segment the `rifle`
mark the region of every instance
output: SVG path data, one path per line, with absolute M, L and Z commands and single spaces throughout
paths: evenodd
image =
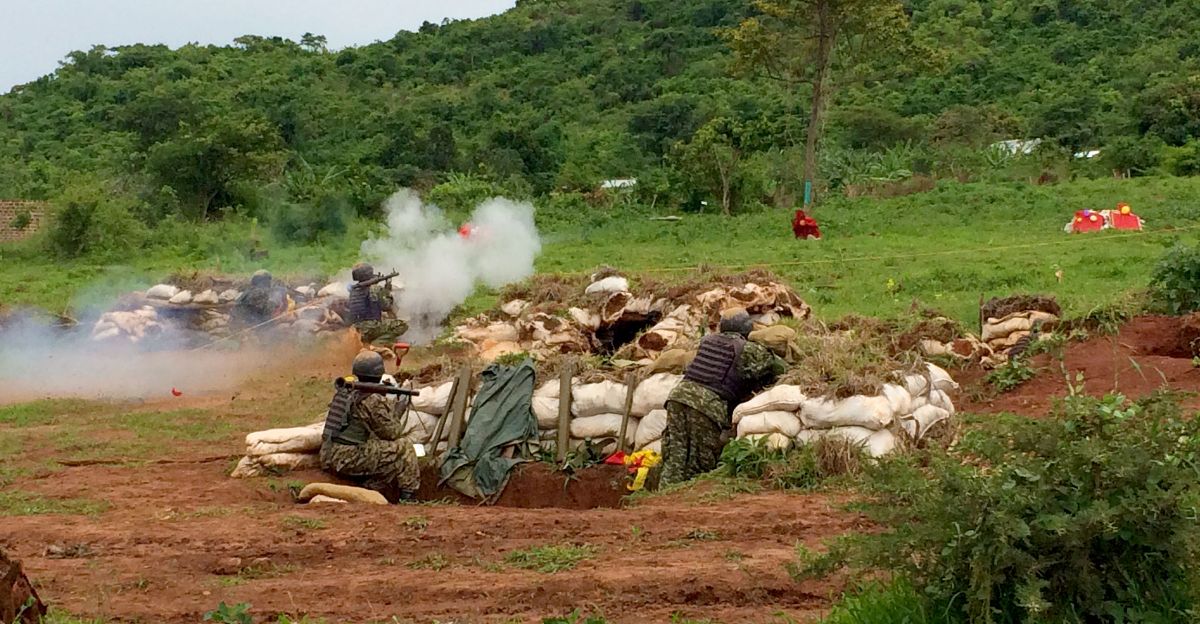
M 335 380 L 335 388 L 354 390 L 365 394 L 400 395 L 412 397 L 418 395 L 419 391 L 405 389 L 390 385 L 378 383 L 372 383 L 360 382 L 352 378 L 340 377 Z
M 367 288 L 371 287 L 382 282 L 387 281 L 399 276 L 399 272 L 393 272 L 386 275 L 377 275 L 367 280 L 356 283 L 356 286 Z

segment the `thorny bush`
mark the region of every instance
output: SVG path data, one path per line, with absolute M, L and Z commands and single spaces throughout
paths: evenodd
M 1176 398 L 1162 392 L 1134 403 L 1119 395 L 1100 398 L 1069 396 L 1048 419 L 1003 419 L 965 435 L 958 449 L 932 453 L 927 469 L 902 456 L 871 469 L 867 487 L 871 499 L 861 509 L 886 529 L 878 534 L 845 538 L 820 557 L 805 551 L 791 571 L 796 578 L 816 577 L 846 566 L 862 572 L 885 569 L 923 589 L 930 606 L 949 621 L 1006 624 L 1022 622 L 1196 622 L 1200 594 L 1200 525 L 1196 522 L 1200 503 L 1200 420 L 1183 417 Z

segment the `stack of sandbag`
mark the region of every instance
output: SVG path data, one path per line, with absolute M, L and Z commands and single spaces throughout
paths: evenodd
M 920 344 L 922 354 L 928 356 L 945 356 L 964 361 L 975 361 L 988 362 L 993 355 L 993 351 L 991 347 L 972 334 L 944 343 L 936 340 L 928 339 L 922 340 Z
M 881 457 L 892 452 L 897 444 L 897 434 L 906 435 L 913 440 L 920 440 L 933 428 L 953 415 L 954 407 L 948 395 L 958 386 L 944 369 L 928 364 L 923 372 L 903 376 L 903 383 L 885 384 L 878 396 L 857 395 L 842 399 L 806 396 L 799 386 L 778 385 L 737 406 L 732 414 L 738 438 L 765 439 L 771 448 L 785 450 L 795 443 L 806 444 L 825 437 L 844 439 L 861 446 L 873 457 Z
M 122 339 L 136 343 L 149 336 L 154 336 L 160 334 L 165 330 L 164 325 L 159 321 L 157 312 L 152 306 L 144 306 L 137 310 L 107 312 L 101 316 L 92 328 L 91 339 L 95 341 L 106 341 L 114 339 Z
M 598 445 L 603 452 L 613 452 L 617 450 L 628 392 L 626 384 L 606 380 L 594 383 L 583 383 L 573 380 L 570 413 L 570 444 L 573 449 L 582 447 L 588 442 Z M 628 445 L 641 448 L 661 439 L 661 431 L 643 444 L 637 443 L 642 419 L 661 409 L 676 377 L 672 375 L 654 375 L 636 388 L 625 433 Z M 561 395 L 559 381 L 551 380 L 535 389 L 532 403 L 539 430 L 539 439 L 543 446 L 552 448 L 557 442 L 559 412 Z M 664 411 L 662 420 L 665 424 Z
M 267 430 L 248 434 L 245 439 L 246 453 L 230 475 L 234 478 L 250 478 L 295 470 L 320 468 L 319 454 L 324 426 L 324 421 L 301 427 Z
M 634 391 L 630 415 L 637 417 L 639 425 L 634 440 L 634 450 L 651 450 L 662 453 L 662 438 L 666 425 L 667 416 L 665 404 L 671 392 L 682 379 L 681 375 L 666 373 L 659 373 L 650 376 L 640 382 Z
M 404 437 L 414 443 L 430 444 L 439 422 L 449 412 L 453 380 L 444 383 L 419 389 L 418 395 L 411 397 L 404 427 Z M 449 423 L 443 424 L 439 437 L 439 442 L 449 440 Z
M 1055 323 L 1060 319 L 1054 314 L 1038 310 L 1029 310 L 1011 313 L 1001 318 L 988 318 L 983 326 L 982 341 L 988 345 L 993 352 L 992 358 L 986 363 L 995 366 L 1004 364 L 1013 348 L 1031 335 L 1035 327 L 1039 328 Z

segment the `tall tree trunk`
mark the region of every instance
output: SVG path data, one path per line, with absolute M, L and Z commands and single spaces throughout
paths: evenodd
M 831 14 L 830 0 L 819 0 L 817 12 L 818 30 L 818 40 L 815 60 L 816 74 L 812 84 L 813 88 L 810 117 L 808 126 L 805 153 L 805 176 L 806 202 L 811 200 L 810 190 L 815 195 L 815 182 L 817 177 L 819 145 L 823 129 L 823 119 L 829 92 L 827 86 L 836 34 L 834 20 Z

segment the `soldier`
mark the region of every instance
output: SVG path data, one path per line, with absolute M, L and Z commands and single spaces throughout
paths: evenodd
M 402 320 L 384 317 L 385 312 L 390 314 L 393 306 L 392 295 L 386 278 L 395 276 L 377 276 L 371 264 L 359 263 L 352 269 L 352 277 L 355 283 L 351 286 L 348 305 L 349 309 L 349 321 L 359 333 L 362 343 L 368 347 L 391 347 L 408 329 L 408 324 Z M 377 284 L 381 286 L 373 289 Z
M 738 308 L 724 313 L 717 333 L 702 338 L 696 357 L 686 368 L 684 378 L 670 393 L 666 406 L 668 417 L 663 439 L 663 468 L 661 484 L 681 482 L 717 468 L 725 440 L 724 433 L 730 429 L 733 407 L 748 398 L 750 393 L 772 382 L 786 370 L 786 363 L 764 346 L 746 339 L 754 326 L 745 309 Z
M 382 493 L 392 502 L 414 498 L 420 484 L 419 464 L 412 444 L 402 437 L 405 413 L 408 406 L 407 397 L 398 397 L 394 404 L 380 394 L 361 394 L 353 390 L 342 388 L 337 391 L 329 407 L 320 454 L 321 466 L 331 473 Z M 378 353 L 363 351 L 354 359 L 352 371 L 359 382 L 380 383 L 385 373 L 383 359 Z
M 275 287 L 271 273 L 264 270 L 259 270 L 253 274 L 248 288 L 236 299 L 234 312 L 239 321 L 250 326 L 260 325 L 282 314 L 287 308 L 287 295 L 285 289 Z

